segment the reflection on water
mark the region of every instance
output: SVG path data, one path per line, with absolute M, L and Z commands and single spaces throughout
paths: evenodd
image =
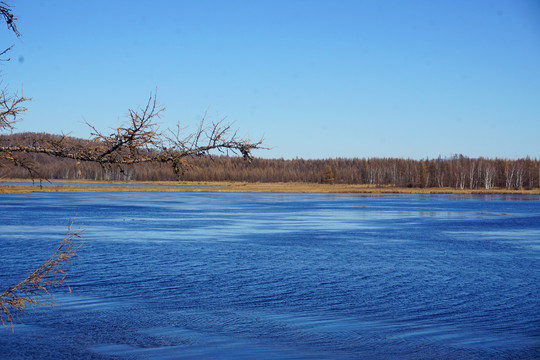
M 6 329 L 0 339 L 0 358 L 163 358 L 333 358 L 538 358 L 540 354 L 540 197 L 521 197 L 481 196 L 412 196 L 186 193 L 102 193 L 6 194 L 0 195 L 0 285 L 2 289 L 17 280 L 55 248 L 73 216 L 84 229 L 85 246 L 70 270 L 69 282 L 74 293 L 59 293 L 56 298 L 58 306 L 24 314 L 12 334 Z

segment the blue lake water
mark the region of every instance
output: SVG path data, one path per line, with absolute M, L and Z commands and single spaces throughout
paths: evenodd
M 187 359 L 212 358 L 249 359 L 388 359 L 443 359 L 540 358 L 540 196 L 438 196 L 196 193 L 61 193 L 0 194 L 0 291 L 22 279 L 30 269 L 43 262 L 58 244 L 75 214 L 83 230 L 85 246 L 69 268 L 72 293 L 62 290 L 55 293 L 57 306 L 24 313 L 13 330 L 0 328 L 0 358 Z

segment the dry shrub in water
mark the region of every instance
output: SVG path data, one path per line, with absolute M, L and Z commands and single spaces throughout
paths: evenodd
M 50 293 L 53 288 L 65 286 L 64 280 L 67 274 L 63 268 L 71 261 L 73 257 L 77 256 L 76 252 L 83 244 L 76 241 L 77 239 L 81 238 L 79 230 L 72 230 L 73 223 L 70 224 L 68 232 L 55 252 L 42 266 L 35 270 L 25 279 L 16 285 L 9 288 L 0 295 L 0 322 L 5 326 L 12 325 L 18 313 L 22 313 L 29 307 L 33 308 L 44 305 L 53 306 L 54 296 Z

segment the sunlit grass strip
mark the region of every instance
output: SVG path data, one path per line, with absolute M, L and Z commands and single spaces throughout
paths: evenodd
M 18 313 L 23 313 L 28 307 L 35 308 L 38 306 L 50 306 L 54 305 L 54 296 L 50 293 L 53 288 L 65 286 L 64 280 L 67 274 L 63 269 L 72 259 L 83 244 L 76 241 L 77 239 L 81 238 L 79 230 L 72 230 L 73 222 L 72 222 L 65 237 L 55 252 L 42 266 L 35 270 L 25 279 L 16 285 L 9 288 L 0 295 L 0 320 L 3 326 L 12 325 Z M 70 292 L 72 290 L 67 286 Z
M 329 184 L 293 182 L 285 183 L 259 183 L 237 182 L 191 182 L 159 181 L 153 182 L 147 181 L 105 182 L 78 180 L 55 180 L 52 182 L 70 182 L 89 183 L 87 186 L 45 186 L 41 188 L 37 186 L 16 186 L 0 186 L 0 193 L 27 192 L 31 191 L 40 192 L 150 192 L 252 192 L 289 193 L 347 193 L 370 194 L 447 194 L 470 195 L 506 194 L 540 195 L 540 189 L 520 190 L 510 190 L 505 188 L 481 189 L 457 189 L 449 187 L 441 188 L 436 187 L 426 188 L 408 188 L 385 185 L 380 186 L 361 184 Z M 140 184 L 149 185 L 144 187 L 122 187 L 121 184 Z M 108 184 L 110 186 L 92 186 L 91 183 Z M 177 185 L 184 185 L 187 187 L 177 187 Z M 150 185 L 159 185 L 155 187 Z

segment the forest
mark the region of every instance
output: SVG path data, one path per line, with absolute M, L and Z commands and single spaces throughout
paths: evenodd
M 540 160 L 527 157 L 522 159 L 472 158 L 461 155 L 455 155 L 449 158 L 420 159 L 382 158 L 334 158 L 314 160 L 294 159 L 272 159 L 254 158 L 250 163 L 238 156 L 229 156 L 224 153 L 218 156 L 190 157 L 180 173 L 176 175 L 171 167 L 156 163 L 147 163 L 124 166 L 106 166 L 90 162 L 79 161 L 40 154 L 28 154 L 26 160 L 39 164 L 39 177 L 45 179 L 81 179 L 103 181 L 223 181 L 328 183 L 427 188 L 434 187 L 449 187 L 457 189 L 491 189 L 495 188 L 516 189 L 540 188 Z M 46 139 L 56 139 L 59 135 L 28 133 L 15 133 L 7 135 L 0 135 L 0 146 L 29 145 L 37 138 Z M 0 178 L 30 178 L 33 176 L 23 167 L 4 167 L 0 165 Z M 69 142 L 82 146 L 89 142 L 76 138 L 68 138 Z

